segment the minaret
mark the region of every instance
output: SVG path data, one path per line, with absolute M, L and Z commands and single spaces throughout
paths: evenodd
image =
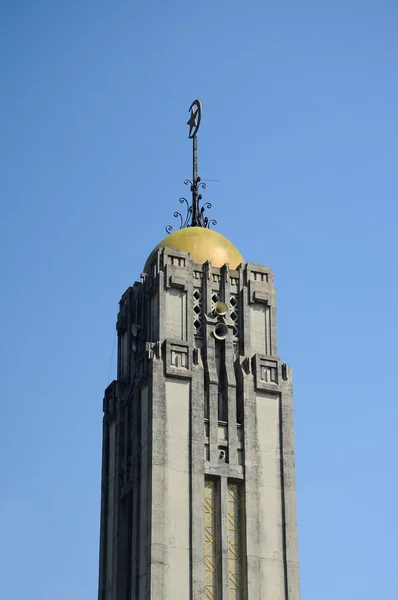
M 179 200 L 187 206 L 187 217 L 174 213 L 181 221 L 181 229 L 170 234 L 156 246 L 147 260 L 141 279 L 122 295 L 117 321 L 118 343 L 117 379 L 106 389 L 104 400 L 99 600 L 299 600 L 292 389 L 291 369 L 278 358 L 276 328 L 276 301 L 273 275 L 269 267 L 245 262 L 239 251 L 226 238 L 208 227 L 215 223 L 203 215 L 209 203 L 201 205 L 200 187 L 205 188 L 197 173 L 197 137 L 202 111 L 199 101 L 192 102 L 189 135 L 193 143 L 193 178 L 185 181 L 190 187 L 193 201 Z

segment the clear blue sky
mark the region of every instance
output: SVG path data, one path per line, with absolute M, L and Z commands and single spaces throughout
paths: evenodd
M 142 2 L 87 0 L 2 0 L 0 7 L 1 108 L 0 113 L 1 273 L 1 321 L 2 411 L 0 445 L 0 545 L 1 597 L 10 600 L 87 600 L 97 597 L 102 398 L 108 380 L 119 296 L 138 278 L 150 250 L 165 234 L 192 166 L 186 123 L 190 101 L 199 96 L 204 106 L 199 142 L 200 176 L 216 180 L 206 191 L 218 229 L 238 246 L 246 260 L 270 265 L 275 273 L 278 296 L 279 355 L 293 367 L 295 385 L 297 481 L 302 600 L 398 599 L 396 554 L 397 510 L 397 277 L 398 4 L 395 0 L 263 1 Z

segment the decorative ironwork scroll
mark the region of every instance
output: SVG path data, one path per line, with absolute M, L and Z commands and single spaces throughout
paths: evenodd
M 190 190 L 192 194 L 192 201 L 191 205 L 185 197 L 179 198 L 179 202 L 186 205 L 186 213 L 185 217 L 178 211 L 174 212 L 174 218 L 180 218 L 180 228 L 193 227 L 210 227 L 210 225 L 216 225 L 217 221 L 204 216 L 204 211 L 213 207 L 208 201 L 201 205 L 202 196 L 199 192 L 199 188 L 206 189 L 206 183 L 202 182 L 198 174 L 197 143 L 197 134 L 200 125 L 202 114 L 202 108 L 199 100 L 194 100 L 190 107 L 190 119 L 186 122 L 189 126 L 189 132 L 188 136 L 193 142 L 193 174 L 192 179 L 185 179 L 184 184 L 190 186 Z M 165 228 L 167 233 L 171 233 L 173 229 L 173 225 L 169 225 Z

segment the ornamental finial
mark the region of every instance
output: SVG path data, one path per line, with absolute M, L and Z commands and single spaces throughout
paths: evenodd
M 185 179 L 184 184 L 190 186 L 190 190 L 192 194 L 192 202 L 191 206 L 185 197 L 180 197 L 179 202 L 187 205 L 187 214 L 185 220 L 180 212 L 175 212 L 173 217 L 180 218 L 180 228 L 193 227 L 210 227 L 210 223 L 215 226 L 217 222 L 213 219 L 209 220 L 208 217 L 203 216 L 204 211 L 211 208 L 211 204 L 207 202 L 200 207 L 199 203 L 203 196 L 197 192 L 199 188 L 206 189 L 206 183 L 202 182 L 198 174 L 197 143 L 197 134 L 201 122 L 202 112 L 202 107 L 200 101 L 196 98 L 192 103 L 189 109 L 190 113 L 190 117 L 186 124 L 189 125 L 189 132 L 188 137 L 193 141 L 193 174 L 192 179 Z M 171 233 L 173 227 L 169 224 L 166 228 L 167 233 Z

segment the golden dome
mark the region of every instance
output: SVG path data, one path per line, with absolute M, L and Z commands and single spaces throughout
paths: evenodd
M 159 248 L 166 247 L 175 249 L 186 252 L 191 254 L 192 259 L 195 263 L 202 264 L 209 259 L 214 267 L 220 267 L 227 263 L 229 263 L 231 269 L 236 269 L 244 260 L 242 256 L 235 246 L 225 237 L 216 231 L 203 227 L 190 227 L 178 230 L 165 237 L 154 249 L 151 253 L 145 265 L 144 271 L 149 273 L 148 269 L 154 254 Z

